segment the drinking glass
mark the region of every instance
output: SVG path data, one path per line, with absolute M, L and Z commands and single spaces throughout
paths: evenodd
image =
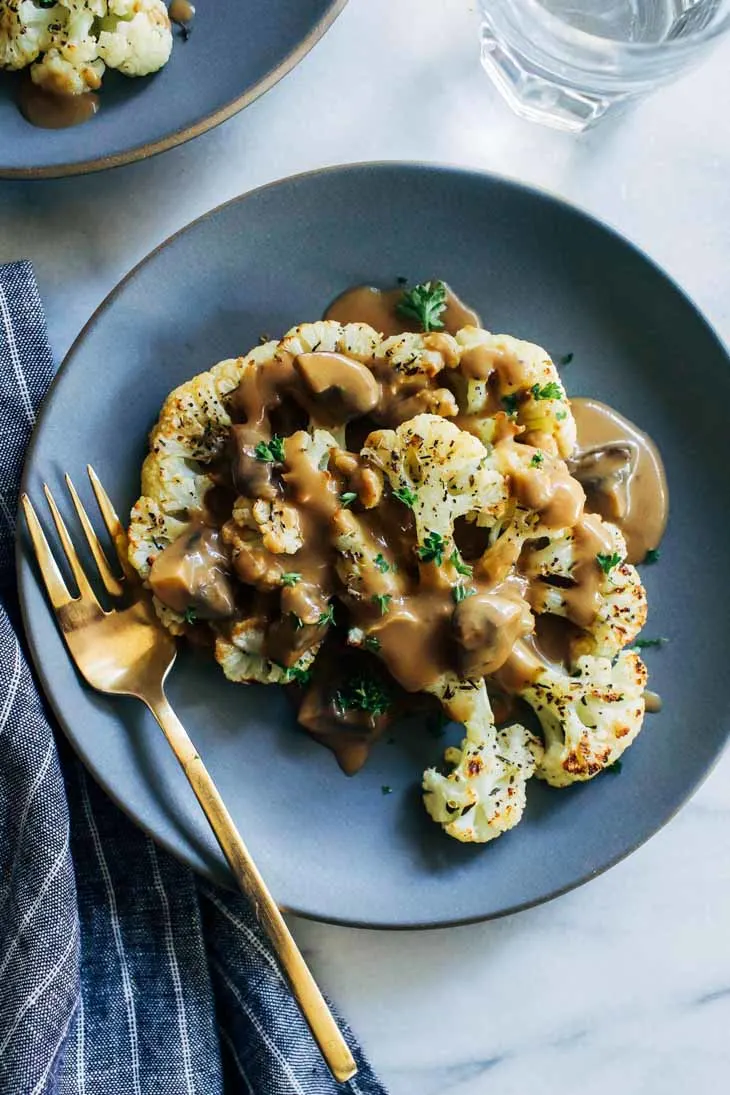
M 730 27 L 730 0 L 480 0 L 482 13 L 482 64 L 501 93 L 519 115 L 566 131 L 581 132 L 619 104 L 635 98 L 676 77 L 683 70 L 703 58 L 713 43 Z

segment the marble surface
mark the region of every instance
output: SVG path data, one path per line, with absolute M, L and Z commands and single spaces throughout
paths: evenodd
M 686 287 L 726 339 L 730 339 L 730 301 L 726 277 L 730 259 L 730 142 L 725 117 L 730 91 L 730 37 L 698 71 L 580 140 L 514 119 L 478 66 L 476 3 L 461 0 L 353 0 L 332 30 L 293 74 L 243 114 L 195 142 L 147 162 L 94 177 L 31 184 L 0 182 L 0 261 L 26 257 L 34 261 L 47 310 L 53 347 L 60 359 L 87 317 L 120 277 L 153 246 L 204 210 L 249 188 L 291 173 L 336 162 L 396 158 L 446 162 L 488 169 L 547 187 L 617 226 L 646 249 Z M 730 1071 L 730 857 L 730 757 L 727 753 L 707 782 L 675 820 L 631 858 L 588 885 L 548 905 L 501 921 L 459 929 L 411 934 L 376 933 L 295 921 L 293 927 L 314 968 L 354 1026 L 393 1095 L 528 1095 L 684 1095 L 694 1089 L 722 1091 Z

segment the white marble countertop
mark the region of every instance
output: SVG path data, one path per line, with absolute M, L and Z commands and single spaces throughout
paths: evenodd
M 375 159 L 418 159 L 486 168 L 547 187 L 611 222 L 646 249 L 682 283 L 726 338 L 730 340 L 730 136 L 725 119 L 730 93 L 730 39 L 697 71 L 638 106 L 631 114 L 578 140 L 519 120 L 511 115 L 479 68 L 476 3 L 459 0 L 352 0 L 329 34 L 288 78 L 237 118 L 193 143 L 149 161 L 98 176 L 30 184 L 0 182 L 0 261 L 26 257 L 34 262 L 46 307 L 54 349 L 59 359 L 91 312 L 125 272 L 161 240 L 203 211 L 245 190 L 293 172 L 338 162 Z M 393 1095 L 478 1095 L 492 1091 L 510 1095 L 686 1095 L 693 1090 L 721 1091 L 730 1073 L 730 791 L 730 758 L 727 754 L 692 802 L 655 839 L 609 873 L 546 906 L 488 924 L 425 933 L 376 933 L 294 921 L 295 931 L 323 982 L 349 1018 Z

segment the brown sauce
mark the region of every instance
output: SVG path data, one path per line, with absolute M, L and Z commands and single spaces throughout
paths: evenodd
M 361 285 L 348 290 L 336 299 L 326 310 L 323 319 L 336 321 L 342 324 L 355 323 L 366 323 L 386 337 L 406 332 L 419 331 L 419 325 L 398 313 L 397 307 L 407 286 L 389 290 L 383 290 L 365 285 Z M 454 333 L 466 326 L 481 326 L 480 316 L 460 299 L 447 285 L 447 306 L 441 317 L 444 331 Z
M 616 524 L 626 538 L 629 563 L 641 562 L 649 550 L 658 547 L 666 526 L 669 502 L 666 478 L 660 454 L 651 439 L 636 426 L 610 407 L 593 400 L 580 398 L 570 400 L 577 427 L 579 448 L 568 463 L 572 475 L 582 483 L 587 495 L 587 508 Z
M 17 101 L 18 107 L 24 118 L 33 126 L 49 129 L 61 129 L 79 125 L 91 119 L 99 110 L 99 96 L 93 92 L 72 96 L 63 96 L 49 92 L 33 83 L 29 75 L 20 78 Z
M 185 533 L 174 541 L 159 554 L 152 565 L 149 581 L 153 592 L 164 604 L 180 614 L 191 613 L 195 619 L 219 619 L 233 616 L 235 601 L 229 575 L 229 561 L 217 530 L 196 522 Z
M 356 772 L 393 713 L 341 700 L 363 665 L 397 695 L 423 693 L 447 673 L 466 681 L 486 677 L 499 698 L 504 718 L 514 709 L 515 698 L 546 669 L 569 665 L 573 641 L 596 621 L 603 575 L 597 556 L 613 554 L 613 542 L 595 513 L 604 514 L 622 527 L 634 549 L 643 532 L 640 509 L 659 498 L 662 530 L 666 514 L 666 486 L 657 453 L 646 436 L 607 407 L 583 399 L 573 402 L 582 446 L 568 465 L 544 446 L 540 459 L 505 414 L 499 414 L 493 452 L 519 506 L 540 516 L 530 544 L 517 523 L 489 546 L 484 532 L 461 522 L 454 538 L 473 573 L 458 569 L 451 557 L 424 561 L 418 558 L 413 511 L 393 495 L 382 471 L 355 452 L 335 446 L 313 461 L 309 432 L 278 427 L 303 415 L 311 424 L 334 429 L 350 422 L 367 433 L 428 410 L 448 416 L 456 406 L 452 391 L 438 386 L 453 364 L 454 342 L 446 332 L 423 335 L 429 353 L 426 366 L 400 372 L 382 363 L 318 349 L 297 355 L 280 351 L 274 360 L 249 370 L 229 401 L 233 423 L 224 456 L 209 469 L 216 485 L 206 496 L 206 520 L 219 528 L 197 525 L 155 560 L 151 583 L 162 600 L 180 612 L 199 605 L 201 619 L 214 619 L 223 633 L 246 612 L 265 635 L 262 654 L 287 669 L 324 642 L 299 708 L 300 725 L 334 751 L 344 771 Z M 394 309 L 402 290 L 384 292 L 365 286 L 344 293 L 327 311 L 327 319 L 366 322 L 387 334 L 409 329 Z M 521 384 L 524 364 L 511 352 L 473 347 L 466 360 L 468 375 L 494 383 Z M 571 577 L 542 575 L 540 531 L 567 528 L 573 532 Z M 445 330 L 456 330 L 480 319 L 449 290 Z M 557 586 L 568 619 L 546 613 Z M 235 604 L 229 576 L 230 568 L 248 593 Z M 230 520 L 233 504 L 249 509 L 247 519 Z M 339 628 L 347 624 L 357 651 L 346 645 Z M 647 534 L 655 547 L 661 531 Z M 647 692 L 647 710 L 655 702 Z
M 196 14 L 196 7 L 188 0 L 171 0 L 168 10 L 168 14 L 171 22 L 181 27 L 184 32 L 188 32 Z
M 661 696 L 656 692 L 649 690 L 645 690 L 643 694 L 645 705 L 645 709 L 647 713 L 657 713 L 661 711 L 663 707 L 663 702 Z

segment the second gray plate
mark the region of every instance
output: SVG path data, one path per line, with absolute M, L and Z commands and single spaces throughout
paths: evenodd
M 407 927 L 441 925 L 495 916 L 554 896 L 601 872 L 643 842 L 677 810 L 709 770 L 727 738 L 730 711 L 722 641 L 728 619 L 726 470 L 716 454 L 730 404 L 730 369 L 725 351 L 707 323 L 678 288 L 639 251 L 597 221 L 544 194 L 482 174 L 411 165 L 383 164 L 334 169 L 281 181 L 223 206 L 175 236 L 135 269 L 101 307 L 69 353 L 40 418 L 25 471 L 25 488 L 38 499 L 43 479 L 63 498 L 62 473 L 67 470 L 81 485 L 85 463 L 92 462 L 122 511 L 136 498 L 148 431 L 169 389 L 222 358 L 243 353 L 265 332 L 279 335 L 296 322 L 316 318 L 340 290 L 357 283 L 393 284 L 395 277 L 442 277 L 478 309 L 491 330 L 512 332 L 575 358 L 564 374 L 570 394 L 595 396 L 641 424 L 657 441 L 667 466 L 673 512 L 659 563 L 644 572 L 650 602 L 649 632 L 672 640 L 661 651 L 649 651 L 650 685 L 664 697 L 664 711 L 649 717 L 620 774 L 558 792 L 532 780 L 525 819 L 514 831 L 485 847 L 462 846 L 444 836 L 426 816 L 419 800 L 419 773 L 440 758 L 444 746 L 417 725 L 401 729 L 394 744 L 379 744 L 365 769 L 352 780 L 342 775 L 331 755 L 298 730 L 282 691 L 228 684 L 214 663 L 183 653 L 170 681 L 170 699 L 199 747 L 277 899 L 290 910 L 321 919 L 371 926 Z M 94 775 L 131 816 L 194 869 L 223 882 L 230 876 L 198 806 L 159 730 L 137 703 L 98 696 L 81 685 L 66 654 L 22 543 L 19 555 L 20 588 L 28 636 L 45 690 L 63 728 Z

